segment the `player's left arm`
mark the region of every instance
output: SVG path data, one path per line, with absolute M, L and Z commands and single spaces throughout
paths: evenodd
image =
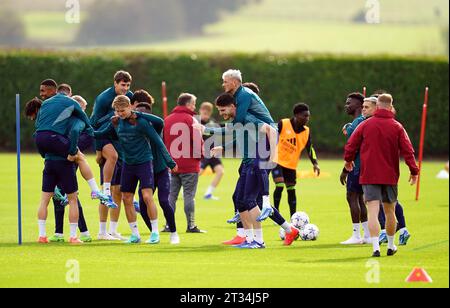
M 355 130 L 345 146 L 345 153 L 344 157 L 346 164 L 345 163 L 345 168 L 348 172 L 353 170 L 354 162 L 356 155 L 360 148 L 363 140 L 364 123 L 363 123 Z
M 309 133 L 308 142 L 307 140 L 306 148 L 308 156 L 310 160 L 313 165 L 313 168 L 316 175 L 319 176 L 321 171 L 318 162 L 316 152 L 313 146 L 312 142 L 311 133 Z
M 78 147 L 79 138 L 81 134 L 85 128 L 85 123 L 81 121 L 75 121 L 73 125 L 70 130 L 69 135 L 70 146 L 69 147 L 69 154 L 73 156 L 77 154 L 78 152 Z
M 404 159 L 410 170 L 411 178 L 410 176 L 410 181 L 411 185 L 412 185 L 416 184 L 419 172 L 420 171 L 417 165 L 414 154 L 415 152 L 409 137 L 406 131 L 403 127 L 401 127 L 400 132 L 399 140 L 399 144 L 400 152 Z
M 243 95 L 243 96 L 239 101 L 239 103 L 236 99 L 237 108 L 236 111 L 236 115 L 234 121 L 232 122 L 237 123 L 244 123 L 247 116 L 252 102 L 252 98 L 251 95 Z
M 150 122 L 157 134 L 160 135 L 162 132 L 164 128 L 164 120 L 156 115 L 139 112 L 135 112 L 137 115 L 145 119 Z
M 140 120 L 138 117 L 138 128 L 141 133 L 150 141 L 152 145 L 156 146 L 156 150 L 161 153 L 166 163 L 172 171 L 176 166 L 176 164 L 170 155 L 162 140 L 161 136 L 156 131 L 152 124 L 142 118 Z

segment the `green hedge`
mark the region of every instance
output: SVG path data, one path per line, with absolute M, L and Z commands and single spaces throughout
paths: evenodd
M 370 92 L 379 89 L 386 89 L 394 95 L 399 120 L 404 124 L 416 148 L 419 140 L 421 114 L 425 87 L 430 86 L 430 93 L 426 149 L 426 155 L 448 155 L 449 62 L 443 58 L 435 58 L 376 56 L 340 56 L 295 54 L 291 55 L 247 54 L 185 54 L 96 52 L 86 53 L 36 52 L 32 51 L 5 51 L 0 54 L 0 69 L 3 79 L 0 86 L 0 98 L 3 109 L 0 115 L 0 150 L 10 151 L 15 149 L 14 97 L 17 92 L 21 94 L 23 107 L 28 99 L 38 95 L 39 85 L 44 78 L 53 78 L 58 82 L 71 84 L 75 93 L 84 96 L 90 104 L 87 111 L 90 115 L 95 97 L 106 88 L 112 85 L 112 77 L 115 71 L 122 69 L 130 71 L 134 79 L 132 87 L 148 89 L 159 103 L 155 106 L 155 112 L 161 114 L 161 80 L 167 81 L 170 108 L 174 106 L 177 95 L 182 92 L 196 93 L 200 101 L 213 100 L 221 91 L 221 73 L 229 68 L 238 68 L 243 72 L 245 80 L 257 82 L 262 90 L 261 96 L 277 120 L 291 115 L 292 105 L 300 101 L 309 103 L 312 110 L 311 126 L 314 140 L 318 152 L 342 153 L 344 139 L 340 132 L 342 125 L 350 120 L 343 110 L 346 95 L 353 91 L 360 91 L 365 84 Z M 34 124 L 22 118 L 22 144 L 25 149 L 34 150 L 32 136 Z

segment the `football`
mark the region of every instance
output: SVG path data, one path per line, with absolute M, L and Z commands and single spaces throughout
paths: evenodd
M 318 237 L 320 232 L 319 233 L 319 229 L 316 225 L 312 224 L 307 224 L 300 232 L 300 236 L 302 240 L 307 241 L 313 241 L 317 240 Z
M 297 212 L 291 216 L 291 223 L 297 228 L 301 230 L 308 224 L 310 223 L 310 220 L 308 215 L 304 212 Z

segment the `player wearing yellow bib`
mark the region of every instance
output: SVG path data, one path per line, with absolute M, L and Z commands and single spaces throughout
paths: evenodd
M 278 211 L 284 187 L 285 185 L 288 193 L 288 200 L 291 217 L 297 210 L 297 202 L 295 189 L 297 176 L 296 170 L 302 152 L 305 148 L 313 166 L 316 176 L 320 175 L 320 169 L 317 161 L 317 157 L 314 149 L 312 145 L 310 130 L 307 126 L 310 116 L 309 106 L 303 103 L 299 103 L 294 106 L 293 112 L 295 116 L 290 119 L 283 119 L 278 123 L 279 139 L 277 150 L 277 160 L 276 158 L 277 167 L 273 169 L 272 174 L 276 187 L 274 194 L 274 206 Z

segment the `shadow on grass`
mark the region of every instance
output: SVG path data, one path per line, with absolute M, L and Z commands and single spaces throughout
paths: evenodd
M 150 253 L 163 254 L 168 253 L 166 254 L 181 253 L 203 253 L 208 252 L 212 253 L 221 252 L 231 249 L 233 249 L 225 246 L 217 245 L 209 245 L 205 246 L 197 246 L 193 247 L 193 246 L 188 247 L 178 246 L 167 246 L 157 250 L 153 249 L 149 249 L 148 251 L 136 251 L 130 253 L 143 254 Z M 146 245 L 150 248 L 152 248 L 152 245 Z M 155 248 L 159 246 L 154 246 Z
M 329 259 L 300 259 L 288 260 L 288 262 L 295 263 L 308 264 L 329 263 L 351 263 L 359 261 L 366 261 L 370 259 L 370 255 L 365 257 L 353 257 L 349 258 Z

